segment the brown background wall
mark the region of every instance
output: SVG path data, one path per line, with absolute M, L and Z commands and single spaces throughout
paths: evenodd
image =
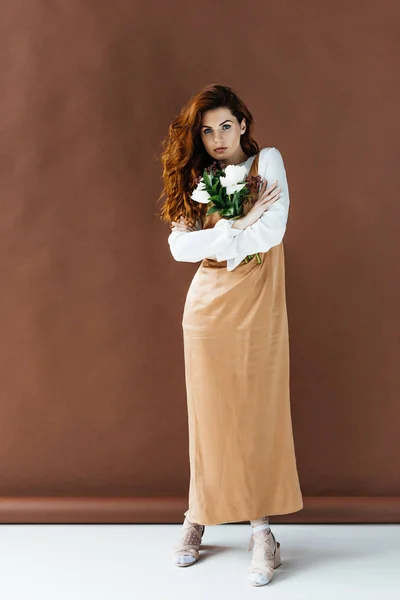
M 292 413 L 297 456 L 305 507 L 300 513 L 273 518 L 275 522 L 400 521 L 399 374 L 399 158 L 398 83 L 400 6 L 397 2 L 281 1 L 170 3 L 80 0 L 0 0 L 1 195 L 0 240 L 0 521 L 5 522 L 181 522 L 186 505 L 189 471 L 181 318 L 186 291 L 197 265 L 174 262 L 167 244 L 169 228 L 158 220 L 156 202 L 161 186 L 160 146 L 170 121 L 190 97 L 208 82 L 230 85 L 242 96 L 255 117 L 255 136 L 261 146 L 277 146 L 284 156 L 291 197 L 291 210 L 285 239 L 288 311 L 290 328 Z

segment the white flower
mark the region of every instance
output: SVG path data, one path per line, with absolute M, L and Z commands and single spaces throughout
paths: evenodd
M 200 182 L 196 188 L 193 192 L 191 196 L 191 198 L 200 203 L 202 203 L 206 204 L 210 201 L 210 197 L 209 193 L 205 190 L 206 186 L 205 183 L 203 179 L 201 179 Z
M 244 183 L 240 184 L 239 184 L 228 186 L 226 186 L 226 190 L 228 195 L 234 194 L 236 191 L 240 191 L 241 189 L 245 187 L 246 184 Z
M 240 190 L 247 184 L 242 182 L 246 177 L 247 171 L 245 166 L 229 165 L 225 169 L 225 175 L 220 177 L 220 181 L 222 186 L 226 188 L 227 194 L 231 195 L 236 191 Z
M 224 170 L 225 175 L 221 177 L 221 182 L 223 177 L 226 181 L 226 185 L 232 185 L 243 182 L 247 174 L 247 170 L 245 166 L 235 165 L 228 165 Z
M 202 177 L 196 189 L 200 191 L 202 191 L 206 189 L 206 185 L 204 180 Z

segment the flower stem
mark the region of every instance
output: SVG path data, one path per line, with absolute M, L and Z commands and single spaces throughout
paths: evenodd
M 243 259 L 246 264 L 250 261 L 249 260 L 253 258 L 255 256 L 253 255 L 248 255 Z M 260 256 L 257 252 L 256 255 L 258 264 L 261 264 L 262 261 Z

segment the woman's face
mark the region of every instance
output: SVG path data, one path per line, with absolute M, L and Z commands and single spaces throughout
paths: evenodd
M 208 154 L 216 160 L 221 161 L 227 164 L 234 164 L 246 160 L 247 156 L 244 152 L 241 146 L 241 134 L 246 130 L 245 119 L 240 123 L 228 108 L 223 107 L 207 111 L 202 115 L 201 132 L 201 139 Z M 221 146 L 223 150 L 217 151 Z

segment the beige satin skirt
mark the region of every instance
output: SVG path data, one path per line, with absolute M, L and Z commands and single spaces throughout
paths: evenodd
M 291 417 L 289 383 L 289 344 L 285 289 L 284 247 L 282 243 L 261 254 L 262 264 L 258 263 L 256 257 L 228 272 L 225 261 L 203 260 L 193 278 L 187 294 L 182 320 L 188 417 L 190 470 L 189 505 L 185 515 L 190 521 L 206 525 L 254 520 L 261 517 L 295 512 L 304 508 L 296 464 Z

